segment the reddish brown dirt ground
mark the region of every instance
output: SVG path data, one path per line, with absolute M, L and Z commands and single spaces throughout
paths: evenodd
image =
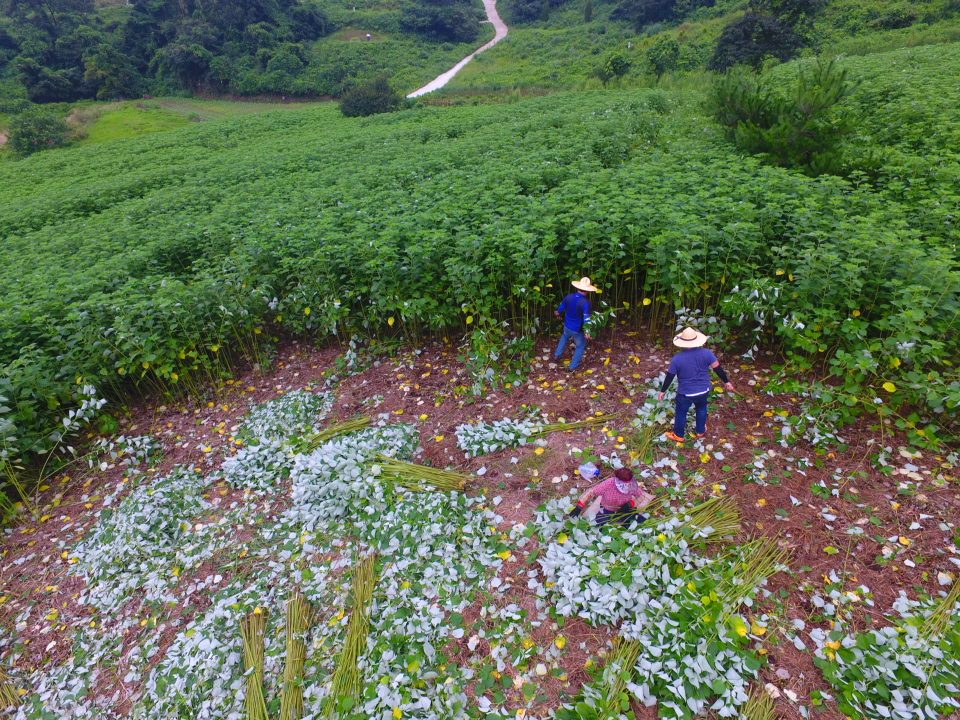
M 880 622 L 898 593 L 937 592 L 940 579 L 957 577 L 957 519 L 960 508 L 956 470 L 943 454 L 909 451 L 903 438 L 881 433 L 867 421 L 839 431 L 846 440 L 845 448 L 816 449 L 803 442 L 788 448 L 779 446 L 777 414 L 803 412 L 797 398 L 763 393 L 770 363 L 721 356 L 739 395 L 718 395 L 712 402 L 707 437 L 685 449 L 660 439 L 654 446 L 656 458 L 670 457 L 678 470 L 704 474 L 692 492 L 732 495 L 743 514 L 741 540 L 762 535 L 778 537 L 790 550 L 792 573 L 772 577 L 769 590 L 783 593 L 757 608 L 783 620 L 796 617 L 826 628 L 827 618 L 818 618 L 809 596 L 822 591 L 830 572 L 846 573 L 848 591 L 863 583 L 873 591 L 873 608 L 861 602 L 844 608 L 854 628 Z M 455 346 L 440 343 L 378 359 L 370 368 L 339 383 L 334 420 L 386 412 L 395 419 L 419 423 L 423 451 L 421 462 L 477 473 L 471 490 L 502 498 L 497 508 L 505 534 L 515 524 L 530 521 L 539 502 L 579 489 L 574 449 L 627 457 L 632 417 L 645 400 L 650 379 L 666 368 L 672 352 L 635 333 L 614 329 L 590 344 L 582 371 L 571 374 L 552 362 L 553 339 L 541 339 L 526 385 L 471 398 L 462 391 L 469 383 Z M 124 466 L 100 472 L 77 467 L 51 481 L 39 498 L 44 510 L 38 523 L 26 516 L 0 539 L 0 625 L 9 627 L 26 607 L 35 621 L 56 615 L 56 620 L 32 624 L 18 635 L 27 648 L 17 659 L 19 670 L 61 661 L 69 652 L 73 628 L 100 620 L 76 602 L 83 582 L 68 574 L 69 548 L 87 531 L 105 496 L 126 477 Z M 210 390 L 208 397 L 178 402 L 150 402 L 119 416 L 122 434 L 154 434 L 164 445 L 164 459 L 152 472 L 191 462 L 209 472 L 238 447 L 233 434 L 249 407 L 295 389 L 320 389 L 342 350 L 337 346 L 316 349 L 296 341 L 283 347 L 269 374 L 242 373 Z M 455 428 L 462 423 L 516 416 L 527 406 L 537 406 L 550 421 L 582 419 L 597 413 L 619 414 L 606 428 L 550 434 L 540 453 L 531 445 L 467 460 L 456 445 Z M 808 705 L 811 690 L 828 690 L 809 653 L 800 651 L 774 626 L 763 641 L 770 661 L 761 678 L 778 692 L 776 718 L 801 718 L 789 695 Z M 541 711 L 574 694 L 587 677 L 586 662 L 599 662 L 615 629 L 593 628 L 574 618 L 563 629 L 571 651 L 560 656 L 561 677 L 546 676 L 541 691 L 548 700 L 532 710 Z M 537 543 L 532 542 L 507 563 L 500 577 L 517 576 L 510 601 L 532 608 L 534 594 L 526 589 L 524 560 Z M 870 459 L 880 445 L 890 446 L 894 475 L 879 473 Z M 212 487 L 209 495 L 223 507 L 243 496 L 224 487 Z M 556 633 L 545 623 L 532 637 L 539 647 L 549 647 Z M 814 712 L 814 717 L 837 720 L 843 716 L 829 707 Z M 195 613 L 203 604 L 199 597 L 174 614 Z M 519 709 L 524 703 L 518 690 L 508 696 Z M 653 710 L 641 709 L 636 717 L 654 718 Z M 198 577 L 216 568 L 205 566 L 196 571 Z M 862 535 L 847 534 L 848 528 L 863 528 Z M 131 687 L 119 709 L 128 708 Z M 483 626 L 474 607 L 471 621 Z

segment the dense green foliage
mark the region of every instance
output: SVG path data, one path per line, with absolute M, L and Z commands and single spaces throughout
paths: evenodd
M 827 173 L 842 175 L 870 157 L 844 158 L 841 144 L 855 128 L 855 118 L 850 114 L 837 113 L 837 105 L 852 92 L 845 72 L 832 62 L 817 62 L 816 67 L 800 73 L 794 93 L 786 98 L 775 92 L 754 74 L 743 72 L 730 72 L 716 81 L 710 101 L 718 121 L 729 129 L 730 136 L 743 151 L 765 157 L 785 167 L 798 168 L 811 175 Z
M 393 76 L 415 68 L 420 71 L 412 86 L 447 64 L 448 43 L 474 43 L 480 35 L 480 5 L 469 0 L 458 3 L 439 3 L 434 0 L 404 0 L 395 11 L 357 11 L 339 6 L 339 1 L 257 0 L 223 1 L 167 0 L 135 0 L 126 6 L 96 9 L 90 0 L 58 0 L 22 2 L 7 0 L 0 4 L 0 78 L 19 85 L 34 102 L 72 101 L 81 98 L 116 99 L 148 92 L 156 94 L 191 91 L 308 96 L 342 93 L 344 89 L 388 69 Z M 375 42 L 355 42 L 372 30 L 390 33 L 391 37 L 378 36 Z M 366 33 L 352 33 L 348 27 L 358 21 L 369 23 Z M 344 27 L 344 37 L 331 36 L 339 27 Z M 0 96 L 11 94 L 9 89 L 0 85 Z M 425 55 L 431 59 L 429 68 L 422 67 Z M 460 47 L 450 58 L 466 54 Z M 445 60 L 435 66 L 438 52 Z
M 351 117 L 362 117 L 397 110 L 403 102 L 403 97 L 390 87 L 388 79 L 382 76 L 368 83 L 357 86 L 345 93 L 340 103 L 340 109 L 344 116 Z
M 281 331 L 320 335 L 419 335 L 468 329 L 465 313 L 528 325 L 549 312 L 566 280 L 588 274 L 603 286 L 607 303 L 645 307 L 640 318 L 660 328 L 678 307 L 720 313 L 745 343 L 779 348 L 793 370 L 814 370 L 838 385 L 852 408 L 887 381 L 897 387 L 886 407 L 917 408 L 912 424 L 947 423 L 960 398 L 960 382 L 950 360 L 958 355 L 957 187 L 960 122 L 953 111 L 960 85 L 960 46 L 940 46 L 856 59 L 847 68 L 862 83 L 848 102 L 864 114 L 860 129 L 881 158 L 869 184 L 861 176 L 812 178 L 735 154 L 719 127 L 706 133 L 699 97 L 651 91 L 558 96 L 500 107 L 420 108 L 362 121 L 340 119 L 332 107 L 231 119 L 124 142 L 44 153 L 0 169 L 3 251 L 0 292 L 8 300 L 0 312 L 0 395 L 6 396 L 21 448 L 46 427 L 59 402 L 68 402 L 79 376 L 111 393 L 184 388 L 227 366 L 226 351 L 256 356 L 263 341 Z M 770 81 L 790 86 L 796 70 L 786 65 Z
M 9 135 L 9 145 L 14 152 L 22 156 L 28 155 L 41 150 L 65 145 L 68 141 L 69 128 L 66 122 L 60 117 L 52 112 L 41 110 L 32 110 L 15 116 L 10 126 Z

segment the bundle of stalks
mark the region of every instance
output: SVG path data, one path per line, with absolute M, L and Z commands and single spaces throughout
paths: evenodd
M 263 682 L 264 670 L 264 640 L 267 621 L 266 614 L 258 607 L 252 613 L 241 619 L 240 626 L 244 649 L 244 659 L 247 676 L 247 690 L 245 700 L 245 704 L 248 720 L 269 720 L 264 694 Z
M 303 717 L 304 711 L 303 689 L 302 682 L 306 656 L 306 648 L 305 637 L 314 618 L 313 610 L 303 595 L 297 590 L 288 600 L 286 607 L 286 661 L 281 698 L 280 720 L 298 720 Z
M 919 633 L 928 640 L 942 636 L 950 625 L 956 620 L 955 609 L 960 598 L 960 580 L 957 580 L 947 595 L 937 605 L 933 612 L 919 627 Z
M 634 640 L 628 640 L 618 635 L 613 653 L 611 655 L 604 673 L 605 697 L 607 712 L 600 715 L 605 718 L 614 718 L 618 716 L 620 707 L 619 698 L 625 690 L 628 681 L 633 677 L 634 669 L 641 651 L 641 646 L 639 642 Z
M 693 527 L 710 530 L 706 539 L 710 542 L 736 534 L 741 528 L 739 507 L 731 497 L 712 497 L 692 508 L 688 514 L 689 518 L 684 524 L 689 527 Z
M 377 459 L 382 471 L 380 476 L 381 480 L 393 482 L 409 489 L 417 491 L 423 490 L 429 487 L 443 491 L 462 491 L 470 477 L 466 474 L 399 461 L 382 455 Z
M 579 429 L 602 426 L 620 417 L 616 414 L 608 414 L 593 417 L 585 420 L 573 422 L 546 424 L 541 426 L 534 437 L 540 437 L 553 432 Z
M 342 423 L 328 427 L 304 439 L 304 448 L 307 452 L 311 452 L 332 439 L 340 435 L 363 429 L 369 426 L 371 422 L 370 418 L 363 416 L 358 416 Z
M 352 600 L 352 610 L 344 648 L 339 658 L 332 678 L 330 695 L 326 713 L 327 717 L 332 718 L 337 714 L 337 709 L 344 700 L 351 699 L 356 703 L 360 698 L 363 682 L 358 665 L 358 660 L 366 647 L 370 626 L 370 605 L 376 580 L 375 571 L 376 554 L 371 554 L 355 567 L 353 577 Z
M 740 709 L 740 720 L 774 720 L 774 700 L 763 690 L 755 686 L 747 702 L 742 705 Z
M 675 493 L 681 496 L 685 495 L 687 490 L 697 482 L 698 478 L 695 476 L 686 479 L 676 491 L 669 491 L 658 495 L 643 509 L 643 513 L 649 517 L 645 525 L 655 525 L 662 521 L 662 519 L 654 520 L 653 515 L 662 509 L 667 502 L 671 499 L 671 495 Z
M 756 587 L 776 572 L 788 560 L 789 554 L 788 550 L 780 546 L 775 538 L 760 538 L 740 546 L 730 551 L 738 555 L 734 576 L 725 578 L 718 584 L 716 591 L 727 609 L 725 613 L 726 618 L 731 616 Z
M 13 685 L 11 679 L 4 669 L 0 666 L 0 710 L 14 708 L 20 706 L 20 698 L 16 688 Z
M 628 446 L 633 454 L 643 462 L 647 462 L 652 460 L 651 451 L 654 441 L 660 433 L 660 429 L 655 426 L 643 426 L 631 434 L 628 438 Z

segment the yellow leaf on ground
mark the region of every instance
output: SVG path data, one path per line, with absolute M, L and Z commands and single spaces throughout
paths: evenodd
M 896 392 L 897 388 L 895 384 L 889 381 L 882 384 L 883 389 L 890 393 Z

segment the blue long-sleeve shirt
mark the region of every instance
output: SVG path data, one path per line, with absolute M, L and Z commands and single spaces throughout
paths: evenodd
M 589 323 L 591 312 L 591 307 L 589 299 L 584 293 L 579 292 L 575 292 L 565 296 L 557 311 L 564 314 L 566 328 L 575 332 L 582 332 L 585 325 Z

